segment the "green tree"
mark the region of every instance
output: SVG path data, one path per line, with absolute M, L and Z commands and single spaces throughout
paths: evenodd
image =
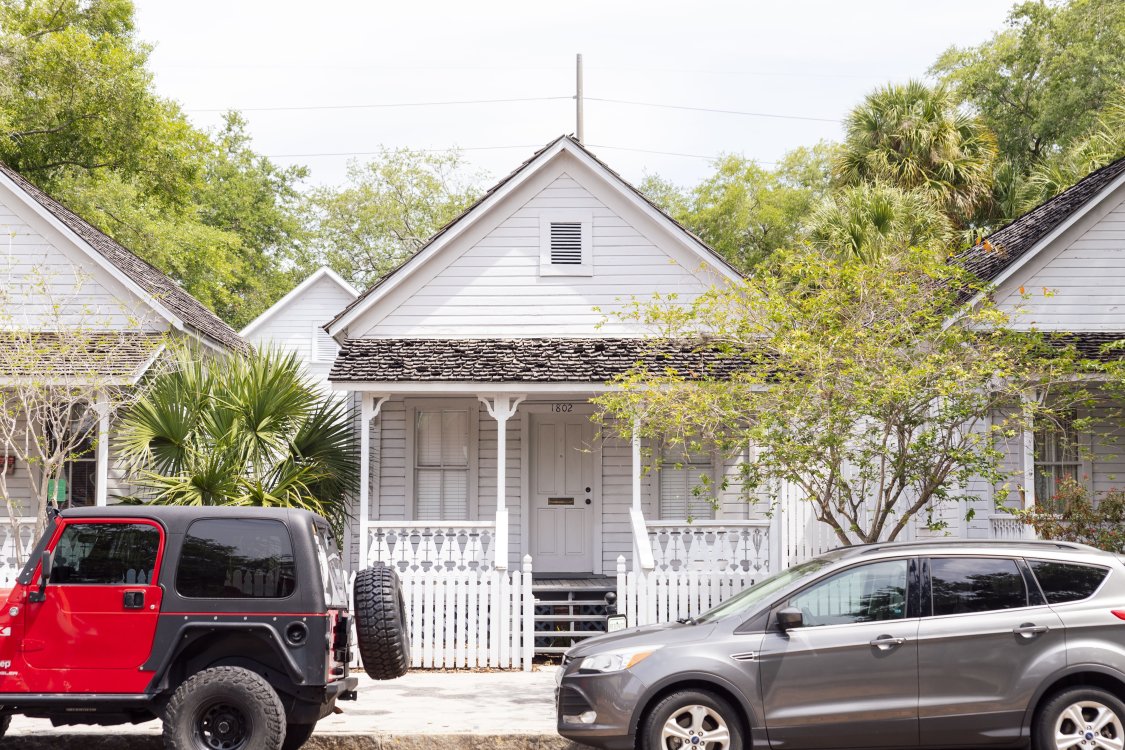
M 434 233 L 468 207 L 481 192 L 476 175 L 466 175 L 462 157 L 455 151 L 435 153 L 405 149 L 384 149 L 378 157 L 365 164 L 354 162 L 348 166 L 347 185 L 340 189 L 327 187 L 311 191 L 307 220 L 310 230 L 303 253 L 303 262 L 308 266 L 329 265 L 361 288 L 368 286 L 409 257 Z
M 802 238 L 808 213 L 828 191 L 830 182 L 829 166 L 831 147 L 822 143 L 810 148 L 800 148 L 786 154 L 775 169 L 767 169 L 741 156 L 725 155 L 715 162 L 715 173 L 687 193 L 656 177 L 647 177 L 641 187 L 642 191 L 679 221 L 698 235 L 740 270 L 749 271 L 767 259 L 778 249 L 791 246 Z
M 344 402 L 318 390 L 307 377 L 295 355 L 260 349 L 249 356 L 201 357 L 189 349 L 176 352 L 173 366 L 150 381 L 143 396 L 122 416 L 118 436 L 120 455 L 127 461 L 142 492 L 137 499 L 147 502 L 182 505 L 235 505 L 303 508 L 323 515 L 339 533 L 347 516 L 347 495 L 357 486 L 358 460 L 352 428 L 352 417 Z
M 977 210 L 990 198 L 997 150 L 994 135 L 980 120 L 963 112 L 951 91 L 943 86 L 930 87 L 916 80 L 903 84 L 893 84 L 877 89 L 850 113 L 845 122 L 845 139 L 834 163 L 834 171 L 841 183 L 852 185 L 868 182 L 880 182 L 907 190 L 917 190 L 929 195 L 944 211 L 956 229 L 968 228 Z
M 875 183 L 863 183 L 841 188 L 829 195 L 810 217 L 809 243 L 826 253 L 842 253 L 844 257 L 873 261 L 885 254 L 904 251 L 914 247 L 930 249 L 939 257 L 947 253 L 953 238 L 953 231 L 947 218 L 926 194 Z
M 1010 331 L 1006 314 L 985 301 L 970 311 L 961 307 L 962 292 L 974 290 L 972 278 L 923 249 L 879 256 L 868 264 L 845 253 L 827 254 L 808 248 L 779 254 L 778 274 L 759 274 L 739 284 L 712 289 L 687 308 L 666 299 L 636 304 L 632 315 L 652 327 L 656 352 L 667 342 L 695 342 L 717 359 L 715 369 L 637 368 L 597 399 L 605 413 L 607 429 L 639 423 L 644 436 L 684 445 L 708 444 L 731 456 L 755 449 L 756 461 L 742 463 L 742 488 L 752 502 L 755 490 L 776 491 L 779 482 L 791 482 L 843 545 L 893 539 L 920 513 L 940 529 L 935 513 L 975 477 L 1001 483 L 1002 443 L 1051 409 L 1065 409 L 1077 397 L 1074 352 L 1047 350 L 1037 336 Z M 1009 408 L 1032 383 L 1047 397 L 1023 410 Z M 960 312 L 958 325 L 948 324 Z
M 1125 80 L 1125 5 L 1118 0 L 1073 0 L 1059 3 L 1035 1 L 1018 3 L 1009 14 L 1008 27 L 977 47 L 949 49 L 939 59 L 930 71 L 951 87 L 960 99 L 969 104 L 997 136 L 1001 157 L 1013 164 L 1016 171 L 1024 176 L 1047 156 L 1062 150 L 1091 130 L 1097 117 Z

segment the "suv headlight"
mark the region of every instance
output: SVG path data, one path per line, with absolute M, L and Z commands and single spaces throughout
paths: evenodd
M 662 646 L 647 646 L 614 650 L 588 656 L 583 659 L 579 667 L 579 672 L 609 673 L 629 669 L 658 650 Z

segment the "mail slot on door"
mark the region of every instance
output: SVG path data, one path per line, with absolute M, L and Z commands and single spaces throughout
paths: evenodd
M 547 504 L 550 506 L 573 506 L 576 500 L 572 497 L 551 497 L 547 499 Z

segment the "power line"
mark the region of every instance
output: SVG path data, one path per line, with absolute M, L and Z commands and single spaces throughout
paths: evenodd
M 553 96 L 551 97 L 539 97 L 469 100 L 358 104 L 292 106 L 205 108 L 192 108 L 185 111 L 210 113 L 234 110 L 245 112 L 289 111 L 323 110 L 373 109 L 382 108 L 423 107 L 434 106 L 486 104 L 566 100 L 572 100 L 574 96 Z
M 514 149 L 536 149 L 541 148 L 543 144 L 529 144 L 523 145 L 486 146 L 466 147 L 452 146 L 448 148 L 438 148 L 408 149 L 412 151 L 428 153 L 440 153 L 452 151 L 480 151 Z M 314 153 L 266 154 L 266 158 L 301 158 L 324 157 L 344 157 L 381 155 L 388 152 L 385 150 L 381 151 L 324 152 Z
M 587 101 L 594 101 L 626 105 L 681 110 L 695 111 L 767 118 L 838 123 L 841 120 L 806 116 L 790 115 L 710 108 L 636 101 L 593 97 L 586 97 Z

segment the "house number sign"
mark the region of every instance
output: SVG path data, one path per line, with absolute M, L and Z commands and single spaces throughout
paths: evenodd
M 568 413 L 573 411 L 573 403 L 552 403 L 552 412 L 557 413 Z

